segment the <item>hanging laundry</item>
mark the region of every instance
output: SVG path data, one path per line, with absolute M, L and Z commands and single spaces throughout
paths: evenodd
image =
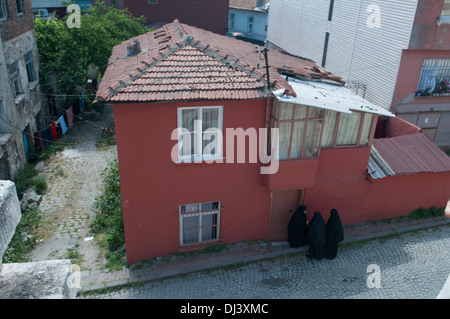
M 66 133 L 68 129 L 66 125 L 64 116 L 62 116 L 59 118 L 59 122 L 61 126 L 62 132 L 62 134 L 65 134 Z
M 53 138 L 53 141 L 57 141 L 58 140 L 58 136 L 56 128 L 56 123 L 54 122 L 52 123 L 50 124 L 52 125 L 50 125 Z
M 58 134 L 58 139 L 62 138 L 62 130 L 61 125 L 59 120 L 55 122 L 56 126 L 57 136 Z
M 34 135 L 34 140 L 35 148 L 37 153 L 41 153 L 42 152 L 42 148 L 39 135 L 39 132 L 35 132 Z
M 49 125 L 43 132 L 46 144 L 47 144 L 47 147 L 53 144 L 53 136 L 51 127 Z

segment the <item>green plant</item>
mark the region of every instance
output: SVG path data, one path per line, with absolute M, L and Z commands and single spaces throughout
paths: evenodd
M 433 206 L 429 208 L 425 208 L 421 207 L 412 211 L 408 217 L 408 219 L 413 220 L 427 218 L 433 217 L 444 216 L 445 207 L 439 208 L 435 208 L 437 207 Z
M 14 180 L 14 181 L 16 188 L 18 194 L 25 192 L 28 189 L 34 186 L 34 178 L 38 173 L 34 166 L 35 165 L 29 164 L 31 163 L 26 163 L 24 167 L 20 170 L 19 171 Z
M 113 271 L 123 270 L 123 267 L 127 266 L 126 261 L 125 252 L 123 251 L 117 251 L 113 252 L 108 252 L 106 255 L 107 260 L 108 260 L 105 266 L 110 270 Z
M 123 259 L 121 254 L 125 252 L 116 252 L 116 250 L 124 244 L 124 231 L 123 224 L 122 207 L 120 191 L 120 182 L 118 162 L 117 160 L 110 163 L 108 167 L 102 172 L 103 177 L 104 191 L 102 195 L 95 200 L 94 207 L 97 213 L 90 226 L 93 233 L 95 234 L 100 246 L 107 247 L 109 251 L 106 256 L 109 261 L 108 263 L 109 267 L 113 267 L 117 265 L 117 261 Z M 122 260 L 119 265 L 123 264 Z
M 4 263 L 19 263 L 28 261 L 27 253 L 31 251 L 35 247 L 37 238 L 35 234 L 35 230 L 39 225 L 41 221 L 39 210 L 36 206 L 32 206 L 22 213 L 22 216 L 20 221 L 16 228 L 15 234 L 13 236 L 3 256 L 2 261 Z
M 35 190 L 37 194 L 42 195 L 48 187 L 47 180 L 48 179 L 44 176 L 43 175 L 36 177 L 34 180 L 34 184 Z
M 76 250 L 75 248 L 70 248 L 72 249 L 68 249 L 68 251 L 65 256 L 66 258 L 70 259 L 73 264 L 81 264 L 83 260 L 83 255 Z

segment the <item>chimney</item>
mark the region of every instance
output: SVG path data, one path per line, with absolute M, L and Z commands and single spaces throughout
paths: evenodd
M 140 42 L 138 40 L 134 40 L 132 43 L 128 43 L 127 46 L 127 56 L 132 56 L 136 55 L 141 52 Z

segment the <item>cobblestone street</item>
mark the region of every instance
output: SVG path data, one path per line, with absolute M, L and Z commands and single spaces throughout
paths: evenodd
M 94 121 L 78 120 L 74 125 L 63 137 L 62 143 L 70 143 L 75 145 L 66 147 L 63 151 L 56 154 L 44 163 L 44 170 L 40 173 L 48 176 L 48 188 L 39 207 L 42 213 L 43 221 L 41 229 L 39 229 L 41 240 L 29 256 L 32 261 L 76 257 L 75 263 L 83 269 L 93 269 L 104 268 L 104 254 L 99 249 L 89 232 L 89 224 L 94 213 L 92 207 L 96 197 L 100 194 L 102 183 L 101 174 L 111 160 L 116 158 L 116 145 L 103 149 L 96 148 L 96 142 L 101 133 L 102 128 L 114 126 L 112 108 L 105 108 L 102 119 Z
M 152 299 L 318 299 L 435 299 L 450 273 L 450 229 L 448 225 L 435 228 L 407 233 L 387 239 L 377 239 L 356 245 L 344 246 L 334 260 L 308 260 L 303 252 L 285 257 L 238 266 L 206 271 L 189 275 L 151 282 L 144 285 L 103 294 L 92 294 L 83 298 Z

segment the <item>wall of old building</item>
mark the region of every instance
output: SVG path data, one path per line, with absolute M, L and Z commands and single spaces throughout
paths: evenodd
M 24 143 L 25 137 L 30 150 L 33 146 L 33 134 L 40 126 L 44 125 L 45 117 L 45 111 L 42 107 L 42 97 L 40 90 L 38 78 L 39 72 L 39 61 L 30 0 L 24 0 L 24 13 L 17 13 L 16 2 L 12 0 L 8 0 L 8 16 L 0 21 L 0 105 L 1 128 L 0 133 L 0 144 L 2 148 L 1 168 L 7 168 L 2 170 L 0 177 L 13 179 L 19 170 L 27 160 Z M 23 93 L 15 96 L 9 66 L 17 61 L 20 81 L 23 89 Z M 29 81 L 27 71 L 25 55 L 31 51 L 34 79 Z

